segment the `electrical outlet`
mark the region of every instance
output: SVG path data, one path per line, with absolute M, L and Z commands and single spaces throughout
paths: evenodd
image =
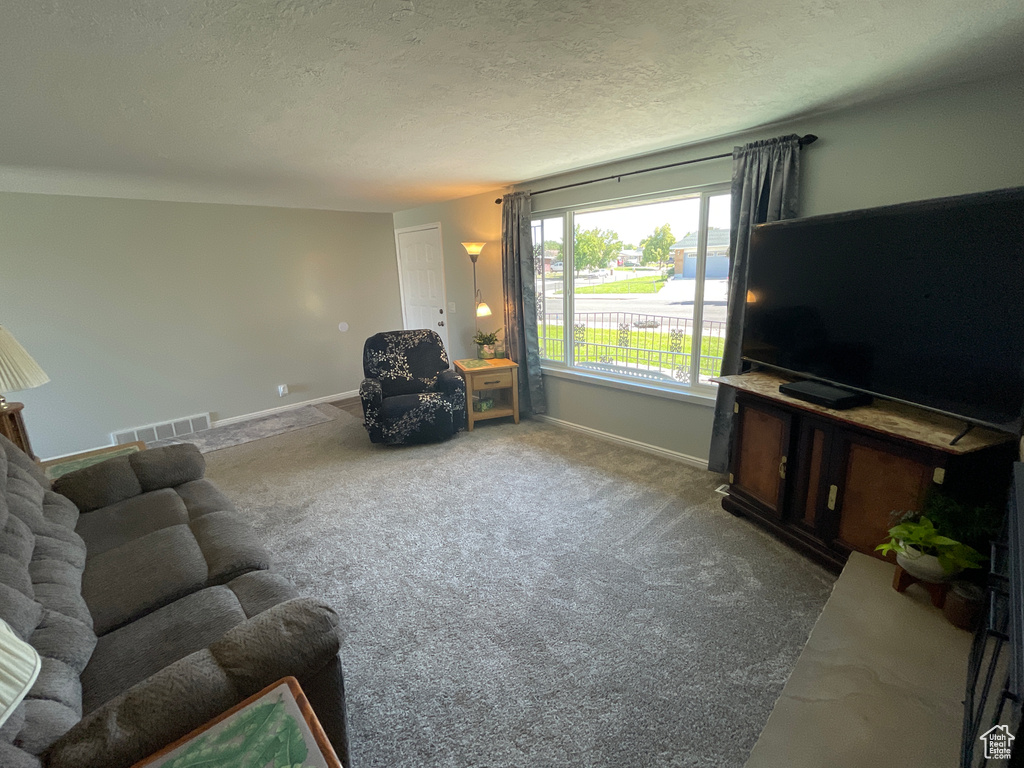
M 288 387 L 286 384 L 278 385 L 278 396 L 282 397 L 288 394 Z

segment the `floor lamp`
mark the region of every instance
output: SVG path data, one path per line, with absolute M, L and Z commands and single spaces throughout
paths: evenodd
M 480 242 L 466 242 L 461 244 L 463 245 L 470 257 L 473 265 L 474 295 L 475 313 L 476 318 L 490 316 L 492 312 L 489 306 L 482 299 L 481 294 L 477 286 L 477 281 L 476 266 L 478 258 L 485 244 Z
M 36 362 L 9 332 L 0 325 L 0 432 L 32 458 L 36 459 L 32 451 L 21 413 L 24 407 L 22 403 L 7 402 L 2 393 L 14 392 L 29 389 L 47 383 L 50 379 Z

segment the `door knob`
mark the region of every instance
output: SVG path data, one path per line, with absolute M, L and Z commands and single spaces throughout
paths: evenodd
M 440 327 L 442 327 L 445 325 L 444 321 L 440 321 L 436 324 Z

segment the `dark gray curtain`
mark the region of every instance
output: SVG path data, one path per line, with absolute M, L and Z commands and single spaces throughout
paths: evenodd
M 531 200 L 528 192 L 517 192 L 503 196 L 502 209 L 502 267 L 505 303 L 505 339 L 508 356 L 518 364 L 520 414 L 546 413 L 546 401 L 540 367 L 534 258 L 531 225 Z
M 752 230 L 756 224 L 797 217 L 800 152 L 799 137 L 796 134 L 757 142 L 734 148 L 733 159 L 732 195 L 728 309 L 722 376 L 741 373 L 741 341 L 746 305 L 749 243 Z M 709 470 L 719 473 L 728 472 L 730 443 L 735 392 L 732 387 L 719 387 L 709 457 Z

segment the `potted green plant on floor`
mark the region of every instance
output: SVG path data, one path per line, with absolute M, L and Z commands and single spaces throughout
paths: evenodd
M 984 559 L 976 549 L 942 533 L 928 517 L 919 512 L 905 513 L 903 521 L 889 529 L 890 540 L 878 545 L 875 549 L 885 554 L 895 551 L 897 563 L 907 572 L 924 582 L 940 582 L 949 580 L 964 570 L 980 568 Z
M 491 359 L 495 357 L 495 344 L 498 338 L 498 332 L 489 332 L 477 331 L 473 340 L 477 345 L 479 359 Z

